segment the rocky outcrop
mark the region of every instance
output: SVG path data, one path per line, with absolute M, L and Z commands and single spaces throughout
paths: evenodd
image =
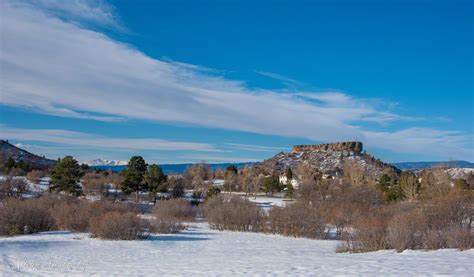
M 317 151 L 322 151 L 320 150 L 327 151 L 329 150 L 334 151 L 351 151 L 355 153 L 362 153 L 363 147 L 363 146 L 362 142 L 357 142 L 353 141 L 351 142 L 341 142 L 325 144 L 303 145 L 297 145 L 293 146 L 292 151 L 293 152 Z
M 340 142 L 327 144 L 309 145 L 295 145 L 291 152 L 286 153 L 282 152 L 277 154 L 273 157 L 262 162 L 257 166 L 269 174 L 280 174 L 285 172 L 289 168 L 296 170 L 301 163 L 309 164 L 323 173 L 335 176 L 342 176 L 346 162 L 351 162 L 356 163 L 364 169 L 364 174 L 377 178 L 387 170 L 398 173 L 398 169 L 377 159 L 370 155 L 363 152 L 363 146 L 362 142 L 357 142 Z

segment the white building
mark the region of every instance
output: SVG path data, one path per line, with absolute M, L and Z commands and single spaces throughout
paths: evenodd
M 286 175 L 280 175 L 279 177 L 279 181 L 280 183 L 285 185 L 288 184 L 288 179 Z M 294 188 L 296 189 L 298 187 L 298 183 L 296 179 L 292 178 L 290 181 L 290 183 L 293 187 Z

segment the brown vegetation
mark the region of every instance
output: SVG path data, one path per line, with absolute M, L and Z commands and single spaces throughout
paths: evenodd
M 89 232 L 96 237 L 108 239 L 136 239 L 145 237 L 149 227 L 141 220 L 137 216 L 137 212 L 125 205 L 102 201 L 92 203 L 80 200 L 70 197 L 52 195 L 37 198 L 22 200 L 11 198 L 3 202 L 0 206 L 0 236 L 8 236 L 55 230 L 65 230 L 83 232 Z
M 474 244 L 474 237 L 471 231 L 473 212 L 473 192 L 467 192 L 461 193 L 453 192 L 446 195 L 426 202 L 422 202 L 409 206 L 404 205 L 404 209 L 397 209 L 393 206 L 387 206 L 379 211 L 367 214 L 354 223 L 355 234 L 346 242 L 345 249 L 352 252 L 363 252 L 395 248 L 398 252 L 407 249 L 426 249 L 457 248 L 462 250 L 472 248 Z
M 254 203 L 241 197 L 235 196 L 228 199 L 218 196 L 216 196 L 209 199 L 205 205 L 204 210 L 207 218 L 211 227 L 218 230 L 247 231 L 255 232 L 261 230 L 265 221 L 265 216 L 263 210 Z
M 21 198 L 23 193 L 27 191 L 28 189 L 28 185 L 27 181 L 23 178 L 22 177 L 18 178 L 15 178 L 8 176 L 1 180 L 0 181 L 0 198 L 7 198 L 12 197 L 17 198 Z
M 125 213 L 121 213 L 116 211 L 104 213 L 103 216 L 95 218 L 91 221 L 90 231 L 93 237 L 97 237 L 102 239 L 119 240 L 134 240 L 146 238 L 149 234 L 148 231 L 147 224 L 134 213 L 129 212 Z
M 317 239 L 322 239 L 326 237 L 325 228 L 326 226 L 324 222 L 319 208 L 302 202 L 298 202 L 284 207 L 273 207 L 269 213 L 268 220 L 269 224 L 268 225 L 267 231 L 273 233 L 287 236 L 302 237 Z
M 9 236 L 23 234 L 27 234 L 51 230 L 54 226 L 54 221 L 49 212 L 50 206 L 46 201 L 42 201 L 39 199 L 35 199 L 24 201 L 14 198 L 10 198 L 4 202 L 0 207 L 0 236 Z
M 171 199 L 169 200 L 161 201 L 154 207 L 153 212 L 153 216 L 155 217 L 151 222 L 151 231 L 155 233 L 174 233 L 183 228 L 181 222 L 186 221 L 193 221 L 196 216 L 196 208 L 192 206 L 189 202 L 183 199 Z

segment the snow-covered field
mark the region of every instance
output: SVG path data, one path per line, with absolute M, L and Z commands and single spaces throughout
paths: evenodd
M 333 275 L 390 275 L 397 276 L 420 275 L 459 275 L 472 276 L 474 269 L 474 250 L 461 252 L 456 250 L 424 251 L 407 251 L 399 254 L 392 251 L 383 251 L 361 254 L 335 254 L 335 248 L 338 242 L 288 238 L 279 236 L 250 233 L 222 232 L 210 230 L 207 224 L 191 224 L 189 230 L 173 235 L 156 235 L 145 241 L 103 241 L 89 238 L 87 234 L 64 232 L 52 232 L 9 238 L 0 238 L 0 276 L 19 275 L 23 273 L 42 276 L 61 275 L 100 275 L 104 276 L 121 275 L 161 276 L 166 275 L 197 276 L 274 275 L 282 276 Z

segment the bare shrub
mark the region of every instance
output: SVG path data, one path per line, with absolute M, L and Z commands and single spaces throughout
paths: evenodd
M 425 228 L 423 214 L 418 210 L 410 212 L 402 213 L 394 216 L 388 225 L 387 235 L 389 244 L 393 247 L 399 252 L 400 252 L 406 249 L 416 249 L 421 247 L 422 243 L 422 237 L 423 229 Z
M 184 196 L 185 194 L 185 179 L 181 177 L 173 176 L 169 176 L 167 180 L 167 187 L 171 188 L 170 189 L 170 193 L 172 198 L 180 198 Z
M 196 208 L 192 206 L 189 202 L 183 199 L 170 199 L 158 203 L 153 210 L 153 214 L 155 218 L 151 221 L 151 231 L 157 233 L 174 233 L 183 227 L 181 221 L 190 221 L 195 219 L 196 213 Z
M 65 230 L 81 232 L 87 232 L 89 228 L 89 222 L 90 216 L 89 211 L 89 207 L 88 203 L 80 201 L 74 200 L 76 201 L 62 203 L 55 207 L 50 210 L 51 215 L 54 220 L 56 228 L 61 230 Z
M 125 213 L 131 210 L 126 206 L 105 201 L 92 202 L 80 201 L 76 199 L 72 199 L 61 203 L 55 207 L 50 209 L 50 212 L 55 221 L 56 228 L 63 230 L 66 230 L 80 232 L 89 232 L 91 221 L 97 218 L 101 218 L 106 213 L 110 212 Z
M 114 212 L 108 212 L 99 217 L 94 218 L 91 222 L 90 231 L 93 237 L 104 239 L 115 240 L 133 240 L 146 238 L 148 235 L 146 226 L 144 222 L 134 213 L 121 213 L 116 211 Z
M 192 206 L 189 202 L 183 199 L 171 199 L 169 200 L 161 201 L 154 207 L 153 214 L 158 218 L 174 218 L 178 220 L 187 221 L 191 221 L 195 219 L 196 213 L 196 208 Z
M 26 234 L 51 230 L 54 224 L 54 222 L 48 211 L 48 207 L 44 205 L 40 205 L 40 201 L 33 199 L 23 201 L 16 199 L 9 199 L 0 206 L 0 235 L 8 236 L 22 234 Z
M 341 237 L 342 233 L 345 229 L 353 224 L 361 215 L 365 215 L 369 209 L 369 206 L 366 204 L 347 202 L 333 202 L 325 204 L 321 208 L 321 215 L 323 218 L 325 223 L 333 225 L 336 229 L 338 239 Z
M 274 207 L 270 210 L 268 220 L 269 218 L 269 225 L 268 230 L 269 232 L 288 236 L 313 238 L 314 239 L 320 239 L 325 238 L 325 224 L 322 218 L 319 208 L 307 204 L 302 202 L 297 202 L 284 207 Z
M 362 252 L 393 248 L 402 251 L 406 249 L 433 249 L 448 248 L 468 249 L 473 247 L 472 221 L 473 207 L 473 194 L 469 192 L 451 192 L 445 196 L 415 205 L 411 203 L 402 203 L 386 206 L 373 215 L 368 214 L 355 222 L 352 227 L 356 230 L 353 236 L 348 238 L 344 249 L 354 252 Z
M 449 229 L 448 230 L 449 235 L 447 238 L 447 247 L 452 248 L 457 248 L 461 250 L 466 250 L 470 249 L 474 247 L 474 235 L 469 228 L 461 228 L 453 227 Z
M 6 198 L 9 197 L 21 198 L 23 193 L 27 191 L 28 189 L 28 185 L 27 181 L 23 178 L 15 178 L 8 176 L 0 181 L 0 196 L 2 196 Z
M 28 180 L 32 181 L 30 182 L 39 183 L 41 180 L 41 178 L 46 177 L 48 174 L 47 170 L 33 170 L 29 172 L 28 172 L 26 176 Z
M 346 249 L 351 252 L 366 252 L 379 250 L 384 249 L 388 249 L 389 245 L 387 239 L 387 229 L 388 219 L 384 214 L 376 212 L 370 212 L 367 216 L 361 217 L 353 224 L 355 231 L 352 237 L 350 235 L 347 241 Z
M 265 217 L 263 210 L 259 208 L 256 204 L 246 199 L 236 196 L 229 199 L 217 196 L 209 199 L 206 203 L 204 208 L 205 214 L 207 217 L 211 228 L 221 230 L 244 231 L 250 231 L 255 232 L 261 230 Z
M 82 188 L 85 194 L 97 194 L 102 195 L 106 193 L 108 182 L 107 177 L 103 174 L 92 172 L 88 172 L 81 178 Z

